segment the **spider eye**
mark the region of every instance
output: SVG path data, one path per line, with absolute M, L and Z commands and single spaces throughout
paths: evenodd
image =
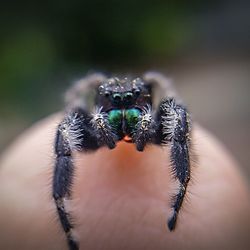
M 106 96 L 104 97 L 109 97 L 110 96 L 110 92 L 109 91 L 105 91 L 104 95 Z
M 133 96 L 134 95 L 130 92 L 128 92 L 124 94 L 124 98 L 127 100 L 130 100 Z
M 98 88 L 100 93 L 102 93 L 104 90 L 105 89 L 103 85 L 100 85 L 99 88 Z
M 139 90 L 141 89 L 137 88 L 133 90 L 133 91 L 136 97 L 137 96 L 138 97 L 139 96 L 141 91 Z
M 113 99 L 117 102 L 119 102 L 121 99 L 121 95 L 119 93 L 115 93 L 114 95 L 113 93 Z

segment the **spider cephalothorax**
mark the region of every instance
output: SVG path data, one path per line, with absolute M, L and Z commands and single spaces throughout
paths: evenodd
M 78 243 L 74 238 L 72 232 L 73 225 L 64 204 L 65 198 L 70 199 L 71 195 L 70 189 L 73 179 L 74 167 L 72 157 L 73 150 L 82 151 L 94 151 L 102 147 L 106 146 L 111 149 L 115 148 L 117 142 L 121 140 L 135 144 L 138 151 L 143 151 L 147 144 L 153 144 L 161 146 L 169 145 L 173 172 L 179 183 L 179 189 L 177 194 L 173 198 L 172 209 L 173 207 L 173 214 L 168 221 L 168 226 L 170 230 L 174 230 L 178 215 L 186 192 L 186 188 L 190 178 L 190 162 L 189 158 L 190 144 L 190 124 L 188 114 L 184 106 L 177 100 L 177 96 L 170 83 L 165 77 L 157 73 L 148 72 L 142 78 L 116 78 L 118 77 L 107 78 L 100 74 L 91 75 L 79 81 L 67 92 L 66 97 L 68 104 L 67 111 L 64 119 L 59 125 L 57 133 L 55 145 L 56 159 L 53 182 L 53 194 L 61 224 L 66 234 L 70 250 L 79 249 Z
M 139 78 L 130 80 L 129 78 L 119 79 L 117 77 L 108 79 L 101 84 L 98 88 L 96 96 L 96 104 L 97 106 L 96 111 L 93 115 L 93 119 L 92 123 L 97 130 L 106 131 L 100 134 L 100 140 L 106 140 L 107 144 L 111 149 L 115 146 L 115 141 L 123 139 L 128 142 L 133 142 L 133 138 L 139 125 L 139 120 L 142 126 L 149 124 L 151 126 L 147 128 L 152 130 L 152 124 L 151 108 L 152 98 L 149 87 L 145 86 L 144 82 Z M 142 147 L 138 147 L 138 150 L 142 150 Z
M 120 79 L 116 77 L 115 78 L 111 78 L 101 84 L 98 89 L 97 94 L 97 106 L 103 106 L 105 110 L 109 108 L 104 106 L 108 104 L 112 106 L 112 108 L 128 108 L 132 106 L 143 106 L 148 103 L 152 102 L 151 98 L 150 91 L 144 83 L 140 78 L 132 79 L 126 78 Z

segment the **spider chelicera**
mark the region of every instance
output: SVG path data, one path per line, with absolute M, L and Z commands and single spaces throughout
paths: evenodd
M 55 144 L 55 148 L 56 158 L 53 179 L 53 196 L 60 221 L 67 238 L 68 246 L 70 250 L 75 250 L 79 249 L 79 245 L 72 233 L 73 225 L 71 219 L 72 215 L 66 210 L 65 199 L 71 199 L 71 186 L 73 181 L 74 167 L 72 156 L 72 151 L 95 151 L 102 147 L 107 147 L 114 150 L 117 142 L 123 140 L 128 143 L 135 143 L 135 150 L 143 151 L 147 144 L 155 144 L 161 146 L 169 145 L 170 149 L 171 166 L 175 177 L 179 182 L 179 187 L 177 193 L 173 197 L 173 201 L 171 205 L 173 212 L 171 216 L 168 220 L 168 227 L 170 231 L 174 230 L 179 212 L 182 205 L 186 190 L 190 177 L 190 159 L 189 155 L 190 147 L 190 123 L 189 116 L 186 109 L 179 100 L 168 79 L 158 73 L 152 72 L 148 72 L 140 78 L 118 78 L 116 77 L 108 78 L 101 74 L 96 74 L 90 75 L 76 83 L 66 94 L 67 107 L 65 117 L 58 127 Z

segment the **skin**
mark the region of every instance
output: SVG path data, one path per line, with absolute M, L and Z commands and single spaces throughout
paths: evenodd
M 120 142 L 114 150 L 103 148 L 94 153 L 76 153 L 74 157 L 76 166 L 74 182 L 72 186 L 72 201 L 67 203 L 67 208 L 71 213 L 75 222 L 74 236 L 79 239 L 81 249 L 212 249 L 249 249 L 250 211 L 249 188 L 239 172 L 239 167 L 222 145 L 211 135 L 195 124 L 193 131 L 192 172 L 186 198 L 178 218 L 177 226 L 174 232 L 169 232 L 166 223 L 171 211 L 169 204 L 171 194 L 175 193 L 176 183 L 170 174 L 169 149 L 155 146 L 148 146 L 143 153 L 137 152 L 133 144 Z M 19 137 L 1 157 L 0 166 L 0 249 L 10 250 L 21 249 L 67 249 L 66 240 L 57 216 L 55 205 L 52 199 L 52 191 L 51 184 L 54 158 L 53 149 L 53 144 L 56 128 L 62 117 L 58 115 L 54 115 L 40 122 Z

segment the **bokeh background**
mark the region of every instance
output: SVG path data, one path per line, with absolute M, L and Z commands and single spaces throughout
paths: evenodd
M 64 92 L 71 82 L 94 70 L 110 73 L 130 73 L 139 74 L 146 70 L 157 70 L 165 73 L 173 79 L 181 95 L 189 107 L 195 120 L 211 131 L 226 145 L 242 166 L 242 171 L 250 181 L 250 131 L 249 99 L 250 86 L 250 1 L 237 1 L 201 1 L 195 0 L 185 1 L 105 0 L 77 0 L 29 1 L 2 1 L 0 12 L 0 152 L 10 144 L 16 136 L 36 121 L 62 108 Z

